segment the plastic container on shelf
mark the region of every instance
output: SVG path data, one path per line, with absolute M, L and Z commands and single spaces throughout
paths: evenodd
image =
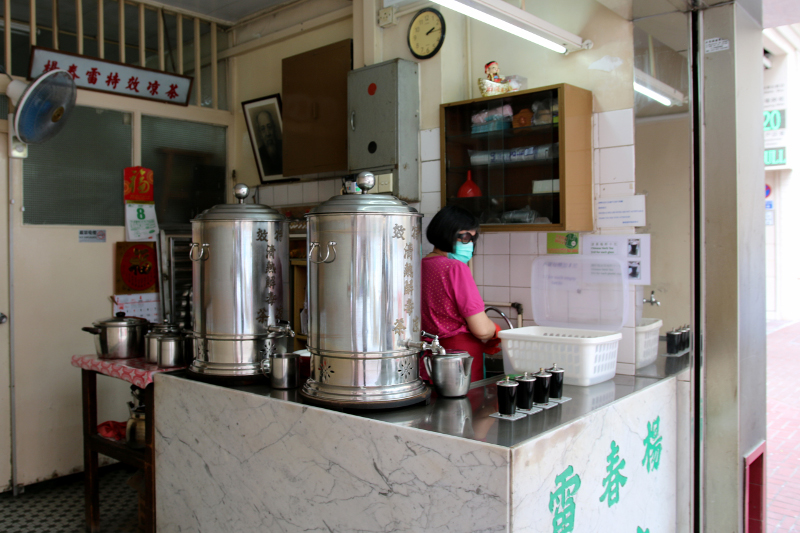
M 651 318 L 643 318 L 638 320 L 635 329 L 635 369 L 642 368 L 651 364 L 656 360 L 658 355 L 659 335 L 660 329 L 663 324 L 662 320 Z
M 506 373 L 535 372 L 556 363 L 565 369 L 564 382 L 569 385 L 589 386 L 609 380 L 615 375 L 619 340 L 623 337 L 620 332 L 628 314 L 628 282 L 623 263 L 616 258 L 604 256 L 560 255 L 540 256 L 533 261 L 531 280 L 531 298 L 534 321 L 539 325 L 500 331 L 501 342 Z

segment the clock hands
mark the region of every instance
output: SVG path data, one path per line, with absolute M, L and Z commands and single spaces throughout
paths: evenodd
M 441 28 L 438 28 L 434 27 L 430 29 L 430 30 L 426 32 L 426 35 L 428 35 L 434 31 L 439 30 L 437 31 L 441 31 Z

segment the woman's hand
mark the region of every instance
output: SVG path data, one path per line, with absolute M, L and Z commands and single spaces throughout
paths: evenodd
M 496 324 L 489 319 L 485 312 L 481 311 L 481 312 L 466 318 L 468 328 L 474 336 L 484 342 L 494 337 L 496 333 Z

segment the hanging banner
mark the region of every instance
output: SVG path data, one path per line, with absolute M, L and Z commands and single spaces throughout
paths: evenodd
M 114 295 L 120 295 L 158 292 L 157 273 L 157 263 L 155 243 L 116 242 L 116 247 Z
M 123 64 L 115 62 L 33 46 L 28 75 L 29 79 L 34 79 L 46 72 L 60 68 L 71 74 L 78 88 L 98 91 L 186 106 L 189 102 L 193 81 L 191 77 Z
M 145 203 L 154 201 L 153 188 L 153 171 L 143 167 L 129 167 L 124 169 L 124 202 L 136 202 Z

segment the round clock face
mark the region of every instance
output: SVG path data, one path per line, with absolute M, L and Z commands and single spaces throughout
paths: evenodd
M 408 43 L 410 50 L 415 57 L 421 59 L 427 59 L 434 56 L 440 49 L 443 43 L 445 34 L 445 22 L 441 13 L 435 9 L 431 8 L 426 8 L 419 11 L 414 17 L 409 27 L 408 39 Z

